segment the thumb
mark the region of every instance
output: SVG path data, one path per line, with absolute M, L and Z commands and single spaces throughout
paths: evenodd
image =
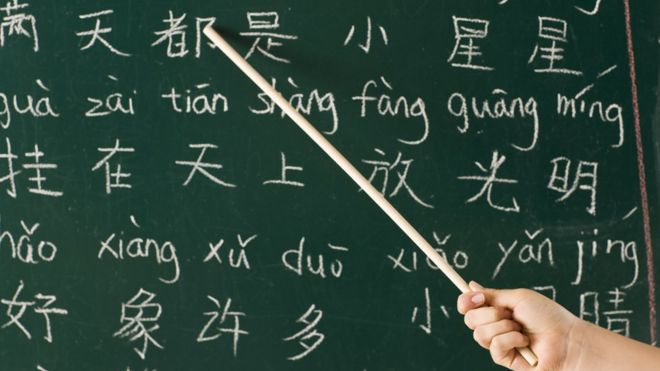
M 512 310 L 525 298 L 525 294 L 524 290 L 518 289 L 498 289 L 486 288 L 474 281 L 469 282 L 470 290 L 477 292 L 482 292 L 485 296 L 487 305 L 497 307 L 506 308 Z

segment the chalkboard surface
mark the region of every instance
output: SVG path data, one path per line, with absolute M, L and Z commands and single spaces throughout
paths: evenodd
M 553 298 L 580 317 L 641 341 L 654 343 L 657 337 L 653 245 L 658 246 L 658 182 L 659 162 L 657 1 L 382 1 L 41 1 L 10 1 L 0 7 L 0 365 L 3 370 L 421 370 L 496 369 L 456 312 L 457 291 L 353 182 L 200 33 L 212 21 L 220 32 L 341 150 L 464 277 L 492 287 L 529 287 Z

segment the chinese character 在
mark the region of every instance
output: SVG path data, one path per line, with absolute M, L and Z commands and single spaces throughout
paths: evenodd
M 122 170 L 121 164 L 116 165 L 114 172 L 111 169 L 110 159 L 118 153 L 130 153 L 134 152 L 134 148 L 120 147 L 119 139 L 116 139 L 114 147 L 110 148 L 98 148 L 98 151 L 104 153 L 109 153 L 99 161 L 92 168 L 92 172 L 104 167 L 105 173 L 105 186 L 106 194 L 110 194 L 113 188 L 132 188 L 131 184 L 126 183 L 122 183 L 122 179 L 130 178 L 131 174 L 129 173 L 123 173 Z

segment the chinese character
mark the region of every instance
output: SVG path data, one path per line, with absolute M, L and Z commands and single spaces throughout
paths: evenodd
M 486 193 L 486 200 L 491 207 L 497 210 L 508 212 L 519 212 L 520 210 L 515 197 L 512 200 L 512 206 L 508 206 L 508 207 L 495 204 L 492 200 L 492 189 L 495 184 L 515 184 L 519 182 L 513 179 L 499 178 L 497 176 L 497 172 L 502 165 L 506 161 L 506 156 L 499 156 L 498 152 L 494 151 L 492 156 L 489 170 L 487 170 L 480 162 L 475 162 L 475 164 L 485 175 L 490 170 L 490 173 L 486 176 L 481 176 L 477 175 L 471 176 L 459 176 L 458 179 L 465 180 L 471 180 L 482 181 L 483 185 L 480 191 L 465 202 L 467 203 L 471 203 L 479 199 Z
M 0 7 L 0 12 L 5 12 L 6 14 L 3 18 L 0 27 L 0 47 L 4 47 L 6 36 L 21 35 L 33 39 L 33 49 L 36 53 L 39 49 L 39 41 L 36 26 L 36 18 L 30 14 L 22 13 L 12 14 L 12 12 L 28 7 L 29 3 L 19 4 L 18 0 L 14 0 L 7 3 L 5 7 Z M 23 24 L 28 21 L 31 31 L 27 30 Z
M 126 303 L 122 303 L 120 322 L 125 325 L 113 334 L 113 337 L 128 338 L 131 343 L 141 338 L 143 342 L 142 349 L 134 348 L 134 351 L 139 355 L 141 359 L 145 359 L 149 344 L 151 344 L 160 349 L 164 348 L 152 337 L 151 333 L 161 328 L 157 323 L 162 313 L 162 307 L 160 304 L 151 302 L 157 295 L 140 288 L 139 292 Z
M 575 75 L 582 75 L 582 72 L 565 68 L 557 68 L 554 63 L 564 59 L 563 53 L 565 49 L 558 46 L 558 43 L 567 43 L 567 24 L 565 20 L 547 17 L 538 17 L 539 25 L 538 36 L 540 40 L 536 45 L 528 61 L 530 65 L 536 58 L 538 54 L 539 58 L 547 61 L 547 66 L 544 68 L 537 68 L 533 70 L 538 73 L 555 73 Z M 542 47 L 540 42 L 545 42 Z
M 13 165 L 13 161 L 19 157 L 12 153 L 11 147 L 11 143 L 9 138 L 5 138 L 7 146 L 7 153 L 0 153 L 0 160 L 6 159 L 7 163 L 7 175 L 0 177 L 0 184 L 8 180 L 9 186 L 7 190 L 7 194 L 13 198 L 17 198 L 15 178 L 22 171 L 15 171 Z
M 364 43 L 358 45 L 359 48 L 363 50 L 367 55 L 370 51 L 372 36 L 372 21 L 369 15 L 367 18 L 367 30 L 365 39 Z M 388 44 L 388 36 L 386 31 L 383 26 L 378 26 L 384 45 L 387 46 Z M 344 46 L 347 46 L 349 42 L 350 42 L 354 35 L 355 30 L 355 26 L 352 25 L 344 42 Z
M 591 10 L 588 10 L 578 6 L 575 6 L 575 8 L 579 11 L 583 13 L 591 16 L 594 15 L 598 13 L 601 2 L 601 0 L 595 0 L 595 3 Z
M 186 42 L 186 30 L 189 26 L 183 23 L 186 17 L 185 13 L 179 17 L 175 17 L 171 9 L 169 12 L 169 18 L 163 19 L 163 22 L 167 24 L 168 28 L 164 30 L 153 32 L 159 38 L 151 44 L 152 47 L 159 45 L 167 41 L 166 55 L 171 58 L 181 58 L 189 53 Z M 198 58 L 201 56 L 201 52 L 203 37 L 203 29 L 214 24 L 216 17 L 195 17 L 195 24 L 196 35 L 195 44 L 195 57 Z M 212 48 L 216 47 L 212 42 L 205 43 Z
M 390 198 L 391 198 L 397 195 L 401 189 L 405 189 L 411 198 L 412 197 L 419 205 L 429 208 L 433 208 L 433 206 L 421 200 L 414 192 L 407 182 L 408 171 L 413 161 L 412 159 L 402 160 L 402 155 L 399 151 L 395 160 L 391 163 L 385 160 L 362 160 L 362 162 L 374 166 L 369 178 L 369 182 L 373 181 L 380 171 L 383 175 L 383 181 L 380 192 Z M 398 167 L 396 174 L 398 181 L 395 187 L 390 193 L 386 195 L 387 190 L 390 178 L 390 172 L 396 169 Z M 375 147 L 374 151 L 380 155 L 385 157 L 385 152 Z
M 266 57 L 279 62 L 290 63 L 290 60 L 274 55 L 271 49 L 284 45 L 280 40 L 297 40 L 298 36 L 272 32 L 280 28 L 278 12 L 248 12 L 247 17 L 249 25 L 250 32 L 241 32 L 240 36 L 254 37 L 256 38 L 248 52 L 244 57 L 247 60 L 257 51 Z
M 224 306 L 215 298 L 207 294 L 207 298 L 212 301 L 218 310 L 204 313 L 205 316 L 209 316 L 210 318 L 200 333 L 197 338 L 197 342 L 203 342 L 215 340 L 220 337 L 223 333 L 227 333 L 232 334 L 233 340 L 233 351 L 234 357 L 236 357 L 239 338 L 242 335 L 248 335 L 248 332 L 240 328 L 240 317 L 246 316 L 244 312 L 231 311 L 232 298 L 228 298 Z M 213 327 L 215 334 L 211 335 L 206 334 L 217 319 L 217 325 Z M 229 317 L 233 320 L 233 324 L 228 327 L 220 327 L 229 321 Z
M 476 39 L 485 39 L 488 34 L 489 21 L 480 19 L 474 19 L 452 16 L 454 25 L 455 39 L 454 47 L 450 56 L 447 61 L 454 67 L 491 71 L 495 68 L 473 63 L 473 58 L 482 56 L 479 46 L 474 44 Z
M 35 162 L 28 164 L 23 164 L 23 169 L 34 170 L 36 175 L 27 179 L 36 183 L 36 188 L 28 188 L 29 191 L 33 193 L 46 196 L 59 197 L 63 195 L 63 192 L 59 191 L 48 190 L 43 188 L 43 182 L 45 182 L 47 178 L 41 174 L 42 170 L 57 169 L 57 164 L 45 163 L 41 163 L 40 160 L 44 153 L 40 151 L 38 145 L 35 144 L 34 148 L 34 152 L 25 153 L 25 157 L 33 157 Z
M 281 151 L 281 160 L 282 164 L 281 171 L 281 179 L 268 180 L 263 182 L 264 185 L 269 184 L 277 184 L 288 185 L 298 187 L 304 187 L 304 183 L 290 180 L 287 179 L 287 171 L 289 170 L 294 171 L 298 171 L 302 172 L 303 168 L 298 166 L 286 165 L 286 161 L 285 154 Z
M 100 17 L 105 15 L 114 14 L 113 10 L 109 9 L 93 13 L 79 15 L 79 19 L 85 19 L 96 18 L 95 27 L 93 30 L 77 32 L 76 35 L 82 37 L 87 36 L 91 36 L 87 44 L 79 49 L 81 50 L 85 50 L 93 46 L 98 41 L 111 51 L 111 52 L 120 56 L 126 57 L 130 56 L 130 54 L 122 52 L 113 47 L 102 35 L 112 32 L 112 28 L 110 27 L 101 28 L 101 22 Z
M 424 322 L 423 324 L 419 324 L 419 326 L 426 334 L 430 335 L 432 332 L 432 326 L 431 305 L 430 296 L 428 286 L 424 290 L 425 297 Z M 413 310 L 411 319 L 411 323 L 416 323 L 417 317 L 419 311 L 416 305 Z M 446 307 L 442 304 L 440 307 L 445 317 L 449 319 L 449 314 Z
M 569 198 L 577 189 L 590 192 L 590 204 L 586 209 L 589 214 L 596 215 L 596 196 L 597 176 L 598 162 L 579 161 L 575 174 L 575 178 L 571 186 L 570 181 L 571 160 L 564 157 L 559 157 L 552 160 L 553 170 L 547 188 L 564 194 L 555 201 L 562 202 Z
M 8 307 L 6 313 L 10 320 L 1 326 L 0 328 L 5 328 L 14 325 L 22 331 L 28 339 L 31 339 L 31 334 L 20 321 L 29 307 L 36 306 L 33 310 L 35 314 L 40 314 L 44 316 L 46 327 L 46 334 L 43 338 L 49 343 L 53 342 L 50 317 L 51 314 L 64 315 L 69 314 L 66 309 L 50 307 L 58 299 L 53 295 L 45 295 L 38 292 L 34 297 L 35 301 L 20 301 L 19 297 L 24 287 L 22 279 L 15 293 L 11 300 L 3 298 L 0 302 Z M 43 301 L 43 304 L 37 304 L 37 301 Z
M 184 57 L 188 52 L 186 45 L 186 29 L 188 26 L 182 23 L 186 16 L 185 12 L 182 16 L 175 18 L 171 9 L 169 12 L 169 18 L 163 20 L 164 23 L 168 24 L 168 28 L 164 30 L 154 32 L 155 35 L 160 36 L 157 40 L 151 44 L 152 47 L 160 44 L 167 40 L 167 57 Z
M 316 326 L 322 318 L 323 314 L 321 310 L 316 309 L 315 304 L 312 304 L 304 314 L 295 321 L 298 323 L 302 323 L 305 327 L 293 335 L 285 338 L 282 340 L 287 341 L 298 340 L 298 343 L 305 349 L 301 353 L 286 358 L 291 361 L 296 361 L 302 359 L 318 347 L 323 342 L 325 335 L 316 330 Z M 306 341 L 314 339 L 311 344 Z M 315 316 L 313 319 L 310 317 Z
M 633 314 L 633 310 L 625 310 L 618 307 L 624 302 L 624 300 L 626 293 L 618 289 L 620 288 L 616 288 L 608 292 L 610 296 L 608 303 L 612 305 L 612 310 L 604 311 L 603 314 L 606 318 L 607 322 L 607 329 L 616 333 L 618 333 L 627 337 L 630 336 L 630 320 L 628 316 Z
M 218 185 L 232 188 L 237 186 L 226 182 L 216 177 L 209 172 L 206 168 L 215 169 L 222 169 L 223 165 L 219 164 L 203 162 L 202 161 L 207 149 L 217 149 L 218 147 L 212 144 L 190 144 L 188 148 L 197 149 L 201 149 L 200 153 L 196 161 L 175 161 L 176 165 L 189 166 L 193 167 L 185 181 L 184 180 L 183 186 L 187 186 L 190 182 L 195 174 L 199 172 Z
M 134 148 L 124 148 L 120 147 L 119 139 L 116 139 L 115 144 L 113 148 L 98 148 L 99 152 L 109 153 L 98 162 L 95 165 L 92 169 L 92 171 L 96 171 L 102 166 L 104 166 L 105 172 L 105 187 L 107 195 L 111 193 L 112 188 L 133 188 L 130 184 L 120 182 L 125 178 L 129 178 L 132 174 L 128 173 L 122 173 L 122 169 L 121 164 L 117 164 L 115 172 L 111 172 L 110 160 L 116 153 L 130 153 L 134 152 Z

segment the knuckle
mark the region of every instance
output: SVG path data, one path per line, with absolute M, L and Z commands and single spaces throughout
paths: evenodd
M 478 327 L 473 332 L 473 339 L 480 345 L 484 347 L 488 348 L 488 342 L 482 328 Z
M 473 315 L 472 312 L 468 311 L 465 315 L 464 318 L 464 322 L 467 327 L 473 330 L 474 330 L 473 319 L 472 320 Z

